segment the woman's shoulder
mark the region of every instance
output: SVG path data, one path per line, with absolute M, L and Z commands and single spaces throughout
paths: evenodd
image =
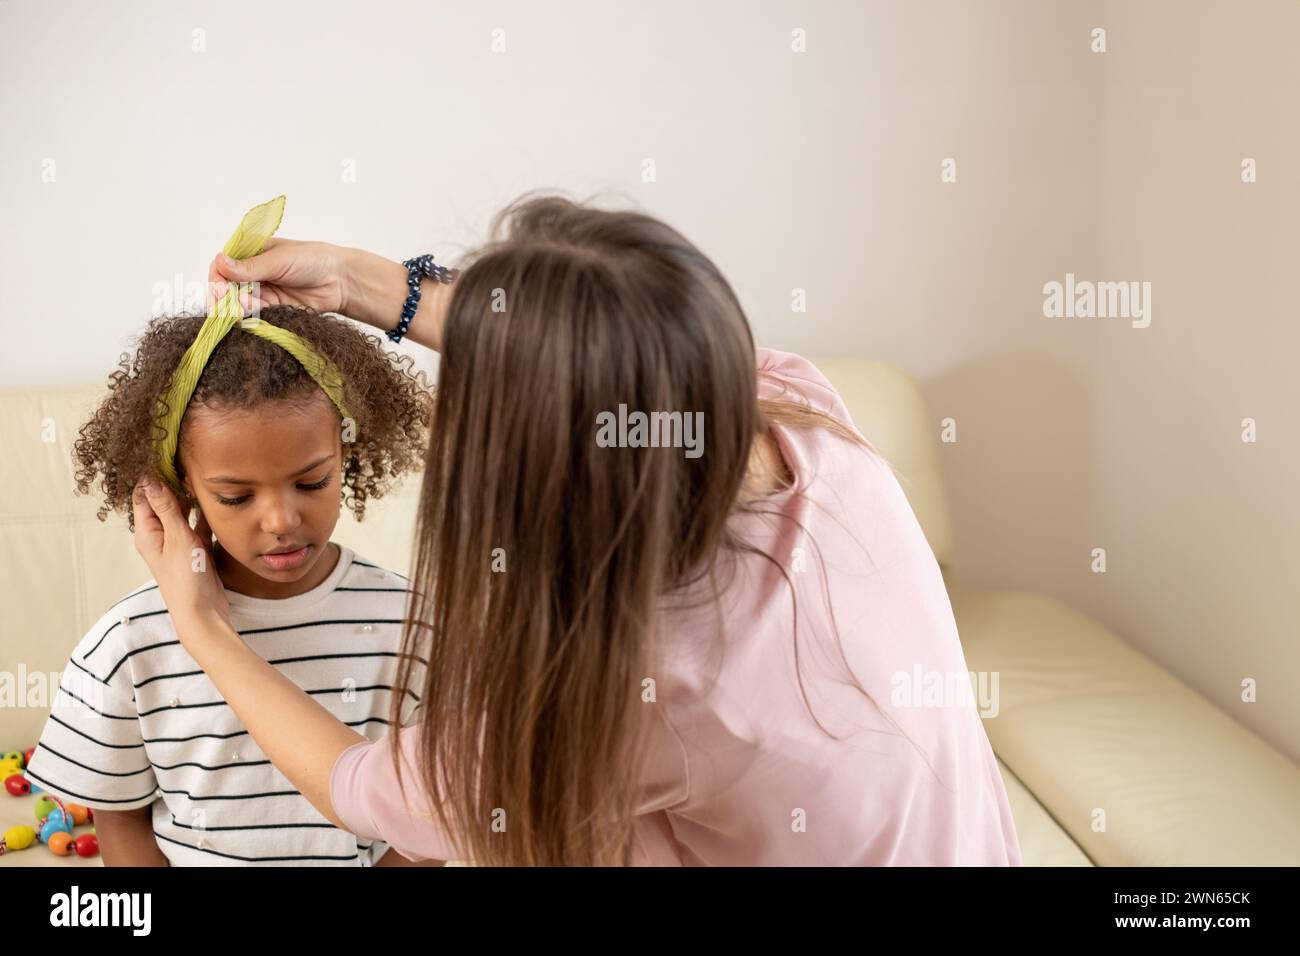
M 759 346 L 755 351 L 757 371 L 759 375 L 758 395 L 760 399 L 794 401 L 831 415 L 850 428 L 854 427 L 846 405 L 831 382 L 810 360 L 799 354 Z
M 793 488 L 807 494 L 815 484 L 830 485 L 838 496 L 849 495 L 859 502 L 865 498 L 894 496 L 890 485 L 897 482 L 892 465 L 857 427 L 841 394 L 817 365 L 799 354 L 761 347 L 755 350 L 759 400 L 778 403 L 765 409 L 764 417 L 770 424 L 788 470 L 794 480 Z

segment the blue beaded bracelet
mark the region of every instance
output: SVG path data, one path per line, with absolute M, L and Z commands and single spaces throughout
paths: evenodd
M 433 278 L 444 284 L 451 284 L 459 274 L 459 270 L 451 269 L 435 264 L 432 255 L 426 254 L 406 260 L 401 263 L 409 270 L 407 283 L 410 291 L 405 301 L 398 324 L 394 329 L 386 333 L 391 342 L 398 343 L 404 337 L 417 310 L 421 295 L 421 280 L 425 277 Z

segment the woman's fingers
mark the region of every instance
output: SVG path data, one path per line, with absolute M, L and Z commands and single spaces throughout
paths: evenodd
M 273 289 L 265 289 L 265 295 L 257 282 L 243 286 L 218 277 L 212 278 L 216 273 L 210 269 L 206 309 L 211 312 L 216 305 L 234 290 L 244 316 L 259 314 L 264 306 L 279 304 L 278 297 Z
M 253 260 L 232 261 L 220 252 L 212 261 L 209 268 L 209 311 L 219 301 L 232 290 L 236 290 L 239 302 L 244 315 L 255 314 L 255 310 L 260 311 L 261 303 L 256 297 L 257 284 L 253 277 L 261 265 Z
M 225 298 L 231 288 L 231 284 L 224 281 L 224 280 L 209 282 L 209 286 L 207 304 L 207 311 L 211 312 L 221 300 Z
M 134 537 L 137 551 L 146 556 L 160 553 L 163 545 L 164 525 L 154 510 L 145 490 L 145 478 L 135 485 L 133 493 Z
M 210 263 L 208 275 L 208 286 L 207 311 L 211 312 L 214 307 L 236 285 L 222 275 L 218 267 L 221 259 L 220 253 Z
M 180 541 L 185 540 L 184 535 L 189 529 L 186 516 L 182 514 L 178 500 L 171 489 L 155 479 L 148 479 L 143 486 L 146 502 L 159 526 L 165 539 Z
M 264 304 L 262 298 L 252 291 L 240 291 L 239 296 L 240 306 L 245 316 L 256 315 L 260 314 Z M 251 288 L 256 289 L 256 284 Z

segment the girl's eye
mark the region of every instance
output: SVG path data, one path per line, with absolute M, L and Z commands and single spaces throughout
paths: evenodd
M 301 490 L 308 491 L 321 490 L 327 486 L 333 474 L 328 474 L 317 483 L 307 485 L 303 484 L 297 485 Z M 228 499 L 216 494 L 216 500 L 223 505 L 232 506 L 238 506 L 246 502 L 251 496 L 246 495 L 238 498 Z

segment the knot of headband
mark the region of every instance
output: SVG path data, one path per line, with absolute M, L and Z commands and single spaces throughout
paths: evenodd
M 345 421 L 351 418 L 343 399 L 343 379 L 335 366 L 295 333 L 255 317 L 244 318 L 238 295 L 251 291 L 252 283 L 241 283 L 238 289 L 232 289 L 214 305 L 192 344 L 187 348 L 159 402 L 158 423 L 164 431 L 156 443 L 160 475 L 175 492 L 183 494 L 174 464 L 181 421 L 211 355 L 228 332 L 237 327 L 274 343 L 298 360 L 336 406 Z M 266 241 L 278 228 L 283 215 L 286 197 L 280 196 L 249 211 L 223 249 L 224 254 L 235 260 L 250 258 L 262 252 Z

